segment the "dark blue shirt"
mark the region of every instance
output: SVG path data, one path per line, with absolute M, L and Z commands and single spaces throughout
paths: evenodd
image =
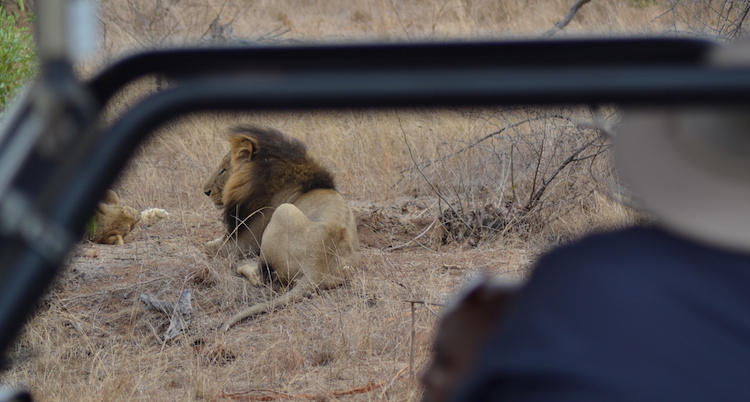
M 595 235 L 551 252 L 541 259 L 512 311 L 483 349 L 479 362 L 460 387 L 454 400 L 469 401 L 494 400 L 529 401 L 750 401 L 750 255 L 734 254 L 699 245 L 657 229 L 634 228 L 614 233 Z

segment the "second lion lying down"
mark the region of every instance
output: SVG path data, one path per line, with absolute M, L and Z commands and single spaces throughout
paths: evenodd
M 273 300 L 246 308 L 229 319 L 221 328 L 225 330 L 240 321 L 302 299 L 319 289 L 329 289 L 343 284 L 359 264 L 359 246 L 354 217 L 347 204 L 335 188 L 332 175 L 309 156 L 304 144 L 275 130 L 244 126 L 233 129 L 229 136 L 230 150 L 206 185 L 204 191 L 223 212 L 227 235 L 206 244 L 210 252 L 218 253 L 223 250 L 243 256 L 259 254 L 258 261 L 239 265 L 237 271 L 255 285 L 260 285 L 269 273 L 284 286 L 293 285 L 292 289 Z

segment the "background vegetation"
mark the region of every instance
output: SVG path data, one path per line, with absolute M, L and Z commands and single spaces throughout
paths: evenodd
M 268 400 L 294 396 L 299 399 L 418 400 L 422 390 L 416 377 L 429 359 L 434 325 L 442 303 L 479 271 L 510 279 L 524 279 L 535 256 L 546 248 L 593 231 L 632 224 L 635 212 L 617 202 L 617 184 L 604 135 L 619 119 L 616 108 L 474 108 L 362 110 L 191 115 L 164 125 L 143 145 L 115 187 L 124 203 L 137 208 L 162 207 L 172 214 L 166 222 L 137 229 L 120 248 L 82 243 L 71 257 L 64 275 L 9 355 L 10 369 L 0 373 L 0 383 L 32 389 L 38 400 Z M 190 43 L 222 45 L 228 43 L 285 45 L 321 42 L 481 40 L 595 35 L 599 36 L 680 34 L 730 41 L 744 36 L 748 3 L 743 1 L 633 0 L 525 0 L 503 1 L 477 0 L 346 1 L 332 0 L 104 0 L 100 3 L 102 44 L 98 57 L 76 66 L 84 79 L 119 57 L 141 49 Z M 200 189 L 225 152 L 224 134 L 228 127 L 246 122 L 274 127 L 304 141 L 318 158 L 335 173 L 338 186 L 355 211 L 363 247 L 363 266 L 352 283 L 237 327 L 225 335 L 215 332 L 221 322 L 242 306 L 273 296 L 272 289 L 254 289 L 232 273 L 235 260 L 208 256 L 201 245 L 223 232 L 216 211 Z M 185 287 L 192 290 L 193 318 L 189 333 L 167 343 L 162 337 L 169 319 L 146 310 L 138 296 L 147 293 L 175 302 Z M 152 76 L 125 89 L 107 111 L 103 125 L 113 121 L 131 104 L 169 85 Z M 576 3 L 585 3 L 565 28 L 547 34 Z
M 11 2 L 0 2 L 0 51 L 0 113 L 4 108 L 8 101 L 18 92 L 19 88 L 35 75 L 37 68 L 34 46 L 33 37 L 29 26 L 33 20 L 33 16 L 26 7 L 24 0 L 18 0 Z

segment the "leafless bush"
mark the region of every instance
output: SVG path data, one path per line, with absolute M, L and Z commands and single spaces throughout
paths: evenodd
M 750 2 L 743 0 L 670 0 L 668 10 L 660 17 L 669 20 L 673 33 L 694 35 L 721 40 L 735 40 L 745 36 L 747 32 L 746 23 L 750 9 Z
M 122 0 L 115 4 L 105 5 L 104 16 L 102 22 L 105 33 L 118 33 L 122 36 L 127 37 L 141 47 L 153 47 L 162 45 L 174 39 L 182 37 L 190 32 L 206 31 L 209 26 L 205 19 L 207 10 L 205 5 L 196 4 L 183 0 L 154 0 L 150 1 L 132 0 Z
M 462 143 L 459 147 L 434 160 L 414 161 L 413 167 L 428 183 L 441 202 L 441 220 L 445 228 L 445 242 L 457 241 L 475 245 L 484 240 L 511 233 L 523 238 L 546 231 L 552 222 L 566 217 L 569 213 L 590 207 L 593 193 L 602 187 L 602 178 L 608 179 L 612 176 L 607 143 L 593 125 L 584 123 L 582 110 L 501 109 L 493 113 L 471 112 L 474 118 L 483 119 L 492 130 Z
M 234 23 L 241 16 L 249 15 L 248 8 L 252 5 L 248 2 L 213 4 L 209 2 L 186 0 L 115 0 L 104 4 L 102 23 L 105 36 L 113 36 L 120 45 L 124 42 L 130 42 L 137 47 L 148 48 L 187 42 L 205 42 L 213 44 L 230 43 L 238 45 L 248 45 L 260 42 L 282 42 L 287 40 L 283 37 L 289 30 L 280 28 L 264 33 L 257 33 L 253 39 L 249 40 L 236 33 Z

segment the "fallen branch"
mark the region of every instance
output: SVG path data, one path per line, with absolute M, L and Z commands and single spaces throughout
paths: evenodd
M 184 289 L 177 303 L 166 302 L 156 299 L 152 294 L 140 294 L 140 300 L 146 304 L 147 309 L 158 311 L 170 316 L 170 324 L 164 336 L 164 341 L 169 341 L 186 332 L 187 328 L 191 321 L 191 289 Z
M 546 32 L 542 34 L 542 37 L 550 37 L 566 27 L 574 17 L 581 7 L 586 4 L 590 2 L 590 0 L 578 0 L 571 8 L 566 15 L 562 20 L 557 22 L 551 29 Z

